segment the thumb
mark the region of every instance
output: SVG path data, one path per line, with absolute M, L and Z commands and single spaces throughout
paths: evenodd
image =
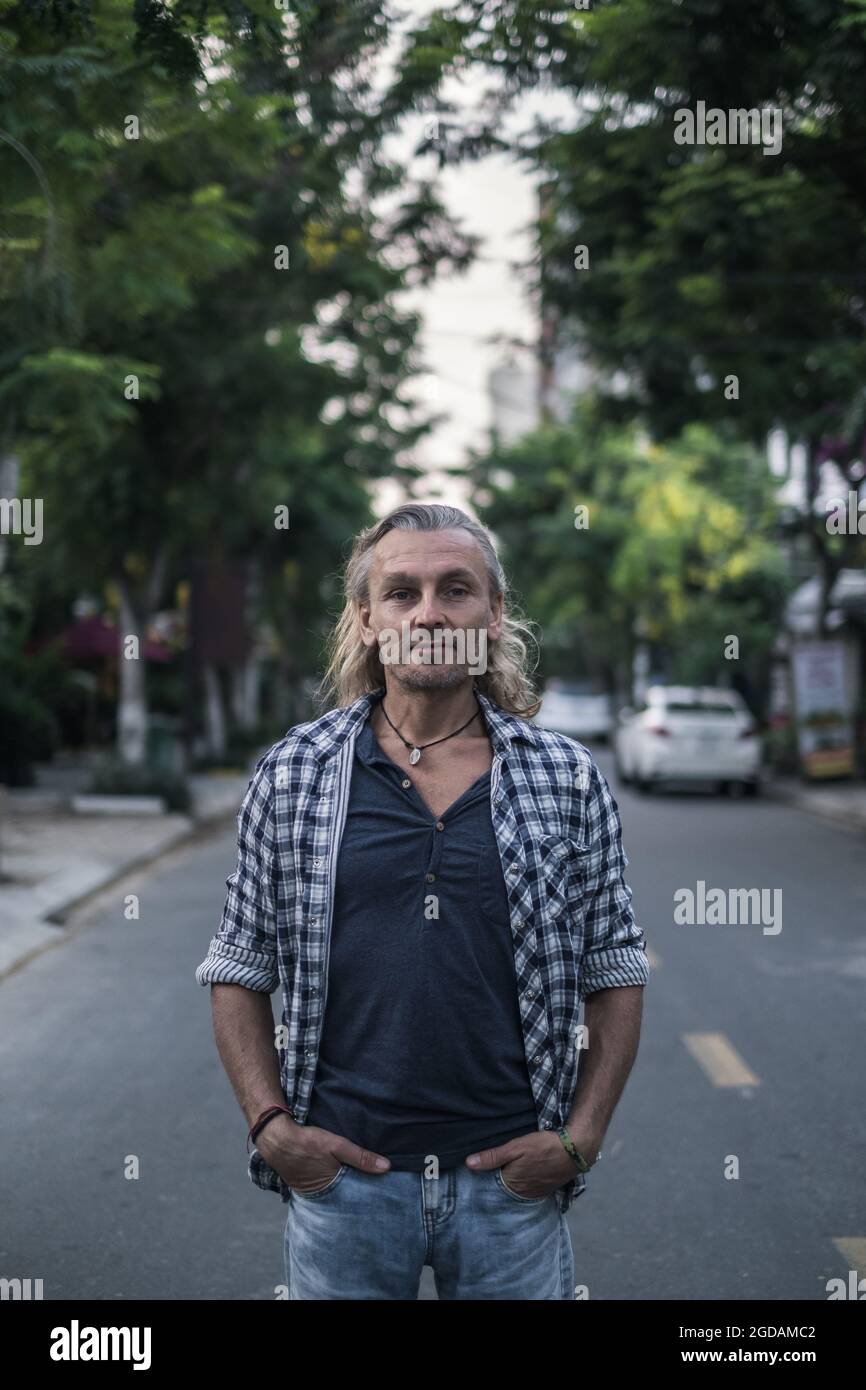
M 468 1156 L 465 1160 L 468 1166 L 479 1171 L 489 1170 L 502 1166 L 517 1155 L 513 1152 L 514 1145 L 513 1141 L 504 1145 L 484 1150 Z
M 333 1154 L 342 1163 L 365 1172 L 374 1173 L 380 1173 L 390 1169 L 390 1161 L 384 1156 L 365 1149 L 343 1138 L 332 1150 Z

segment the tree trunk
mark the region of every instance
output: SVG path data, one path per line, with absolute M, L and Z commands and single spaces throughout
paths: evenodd
M 820 437 L 811 437 L 806 441 L 807 455 L 806 470 L 807 492 L 806 502 L 810 543 L 817 567 L 819 590 L 815 630 L 815 636 L 821 638 L 827 634 L 827 621 L 830 605 L 830 598 L 841 564 L 830 551 L 827 541 L 826 519 L 815 516 L 814 509 L 819 490 L 820 472 L 817 456 L 821 441 Z
M 118 651 L 118 690 L 117 745 L 121 762 L 139 767 L 146 762 L 148 721 L 146 659 L 144 651 L 148 621 L 157 608 L 164 584 L 167 561 L 167 549 L 163 546 L 156 554 L 145 582 L 137 592 L 124 573 L 116 579 L 120 601 L 120 643 Z M 131 636 L 138 638 L 135 654 L 126 654 L 126 639 Z
M 222 690 L 218 671 L 214 663 L 206 663 L 202 669 L 205 697 L 204 721 L 207 747 L 209 756 L 219 758 L 225 755 L 227 744 L 226 722 Z
M 0 497 L 12 498 L 17 495 L 19 475 L 19 464 L 17 456 L 5 452 L 5 444 L 0 451 Z M 8 542 L 0 532 L 0 574 L 5 569 Z
M 232 671 L 232 710 L 234 719 L 238 727 L 245 732 L 250 732 L 256 727 L 259 719 L 261 676 L 261 660 L 254 647 L 246 662 Z
M 118 651 L 118 686 L 117 747 L 120 760 L 127 765 L 142 766 L 146 759 L 147 733 L 148 719 L 144 646 L 146 623 L 142 614 L 138 612 L 127 583 L 120 581 L 120 639 Z M 129 637 L 137 637 L 137 650 L 129 655 L 126 650 Z

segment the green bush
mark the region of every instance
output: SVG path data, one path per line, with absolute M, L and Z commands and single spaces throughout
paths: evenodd
M 194 759 L 194 770 L 198 772 L 232 770 L 247 772 L 260 753 L 282 739 L 286 732 L 288 726 L 279 726 L 269 723 L 261 722 L 252 731 L 231 730 L 228 735 L 224 754 L 219 756 L 211 755 L 203 755 Z
M 786 724 L 769 730 L 764 734 L 764 746 L 766 763 L 775 771 L 784 775 L 792 775 L 798 773 L 800 769 L 796 725 L 792 720 Z
M 33 763 L 51 759 L 59 743 L 59 730 L 53 714 L 39 699 L 26 690 L 14 689 L 5 683 L 0 689 L 0 783 L 15 787 L 32 786 L 34 781 Z
M 191 807 L 190 789 L 184 777 L 155 769 L 147 765 L 139 766 L 128 765 L 116 759 L 101 762 L 95 771 L 90 788 L 92 794 L 142 796 L 158 796 L 164 798 L 169 811 L 188 812 Z

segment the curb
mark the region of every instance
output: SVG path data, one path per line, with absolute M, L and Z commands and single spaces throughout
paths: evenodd
M 170 837 L 153 848 L 132 856 L 107 868 L 104 874 L 85 889 L 64 897 L 31 921 L 22 923 L 12 930 L 12 942 L 7 953 L 0 938 L 0 983 L 41 954 L 68 940 L 68 934 L 62 930 L 69 916 L 105 890 L 124 878 L 128 873 L 138 871 L 185 844 L 192 842 L 226 823 L 236 820 L 238 810 L 234 807 L 204 813 L 196 818 L 187 818 L 187 824 Z M 16 947 L 14 943 L 18 937 L 27 939 L 27 947 Z
M 839 825 L 855 833 L 866 833 L 866 806 L 862 809 L 848 805 L 833 804 L 833 793 L 825 794 L 831 799 L 826 803 L 816 802 L 815 797 L 825 795 L 824 793 L 803 791 L 775 786 L 768 782 L 762 789 L 767 799 L 791 806 L 824 821 Z

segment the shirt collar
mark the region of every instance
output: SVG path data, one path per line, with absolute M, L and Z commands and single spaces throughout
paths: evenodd
M 523 741 L 528 743 L 533 747 L 539 747 L 539 732 L 536 726 L 527 720 L 508 713 L 494 703 L 475 686 L 475 692 L 484 713 L 488 731 L 494 750 L 505 756 L 510 750 L 512 743 Z
M 392 765 L 392 761 L 385 753 L 374 734 L 369 717 L 359 729 L 355 745 L 355 755 L 368 765 L 379 764 Z

